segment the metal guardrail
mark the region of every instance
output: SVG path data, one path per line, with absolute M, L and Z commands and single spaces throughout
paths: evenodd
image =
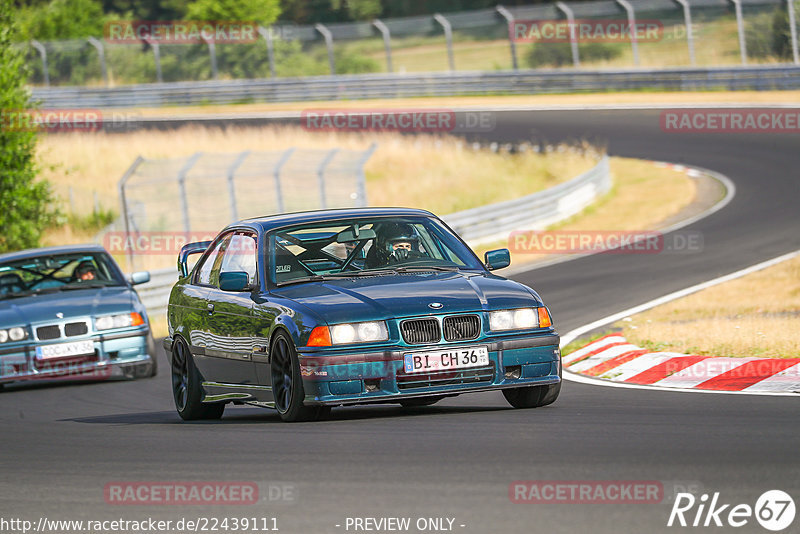
M 548 189 L 517 199 L 492 204 L 452 214 L 442 217 L 458 234 L 472 245 L 494 241 L 507 237 L 508 233 L 516 229 L 541 229 L 548 225 L 573 215 L 592 203 L 596 198 L 609 190 L 611 186 L 608 156 L 604 156 L 595 167 L 573 179 Z M 178 276 L 176 268 L 151 271 L 151 281 L 136 288 L 149 314 L 159 315 L 165 312 L 170 292 Z
M 95 108 L 148 107 L 211 104 L 227 104 L 241 102 L 274 102 L 352 100 L 360 99 L 493 94 L 529 94 L 621 90 L 659 89 L 666 90 L 787 90 L 800 88 L 800 66 L 769 65 L 746 67 L 598 70 L 557 69 L 553 70 L 527 70 L 504 72 L 448 72 L 407 75 L 391 74 L 375 74 L 277 79 L 184 82 L 134 85 L 115 88 L 85 87 L 33 88 L 33 98 L 46 108 Z
M 150 281 L 135 288 L 143 304 L 150 315 L 158 316 L 165 314 L 168 301 L 171 290 L 177 280 L 178 276 L 177 268 L 170 268 L 150 271 L 151 277 Z

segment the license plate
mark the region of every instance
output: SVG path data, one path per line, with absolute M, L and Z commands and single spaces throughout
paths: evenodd
M 83 355 L 89 355 L 94 353 L 94 342 L 90 340 L 83 341 L 55 344 L 36 346 L 36 354 L 39 359 L 44 359 L 59 358 Z
M 432 372 L 466 368 L 488 366 L 489 360 L 488 348 L 484 346 L 447 349 L 437 351 L 404 353 L 404 369 L 406 373 L 428 373 Z

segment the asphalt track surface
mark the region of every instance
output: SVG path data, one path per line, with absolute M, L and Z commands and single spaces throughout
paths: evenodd
M 800 504 L 800 405 L 795 398 L 686 393 L 609 388 L 565 382 L 557 404 L 538 410 L 511 410 L 498 392 L 461 396 L 424 409 L 410 410 L 387 406 L 335 409 L 331 421 L 284 425 L 273 411 L 230 407 L 220 422 L 182 423 L 173 409 L 165 363 L 158 378 L 137 381 L 7 390 L 0 395 L 0 518 L 113 519 L 224 517 L 277 517 L 279 530 L 286 533 L 345 532 L 346 517 L 454 517 L 454 531 L 467 533 L 594 532 L 659 532 L 685 529 L 665 527 L 671 508 L 668 497 L 659 504 L 511 504 L 508 485 L 517 480 L 662 480 L 668 493 L 678 484 L 720 493 L 720 502 L 754 505 L 761 492 L 782 488 Z M 496 129 L 481 136 L 496 141 L 592 139 L 607 144 L 610 154 L 691 164 L 723 173 L 736 183 L 737 195 L 726 208 L 684 229 L 704 234 L 704 251 L 693 254 L 591 256 L 518 275 L 516 279 L 535 287 L 550 305 L 562 333 L 596 319 L 659 296 L 800 248 L 800 136 L 781 134 L 667 134 L 660 131 L 658 110 L 498 112 Z M 270 484 L 293 486 L 293 500 L 263 501 L 255 506 L 181 507 L 114 506 L 104 502 L 103 487 L 112 481 L 170 481 L 235 480 L 258 482 L 265 494 Z M 753 519 L 737 532 L 764 532 Z M 798 532 L 799 517 L 789 531 Z

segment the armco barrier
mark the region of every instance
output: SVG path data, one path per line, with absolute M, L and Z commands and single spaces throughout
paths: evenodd
M 452 214 L 442 217 L 458 234 L 472 245 L 502 239 L 515 229 L 539 229 L 575 214 L 590 204 L 599 196 L 608 191 L 611 186 L 608 156 L 603 156 L 596 166 L 575 178 L 549 189 L 514 200 L 496 203 Z M 154 315 L 164 314 L 170 291 L 178 276 L 176 268 L 151 271 L 151 281 L 136 288 L 149 314 Z
M 84 108 L 146 107 L 254 102 L 316 101 L 460 95 L 565 93 L 595 91 L 657 89 L 679 91 L 724 90 L 790 90 L 800 88 L 800 66 L 767 65 L 747 67 L 600 70 L 563 69 L 547 70 L 525 70 L 506 72 L 445 72 L 418 74 L 378 74 L 323 76 L 299 78 L 157 83 L 125 86 L 114 88 L 88 87 L 33 88 L 33 99 L 41 102 L 41 107 L 53 109 Z

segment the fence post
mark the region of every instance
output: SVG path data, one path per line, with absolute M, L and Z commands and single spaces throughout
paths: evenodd
M 47 52 L 45 46 L 37 40 L 31 40 L 30 43 L 39 53 L 42 61 L 44 82 L 46 87 L 50 87 L 50 81 L 47 58 Z
M 516 44 L 514 30 L 514 18 L 512 13 L 502 5 L 497 5 L 496 8 L 497 12 L 504 18 L 508 26 L 508 33 L 512 62 L 513 70 L 518 70 L 518 62 Z
M 270 74 L 272 78 L 276 77 L 274 54 L 274 47 L 272 38 L 271 29 L 266 28 L 259 26 L 258 30 L 259 34 L 263 36 L 266 42 Z
M 244 161 L 249 155 L 251 151 L 247 150 L 240 154 L 228 169 L 227 176 L 229 199 L 229 204 L 232 218 L 232 222 L 239 220 L 238 213 L 238 208 L 236 199 L 235 184 L 235 173 Z
M 747 65 L 747 59 L 746 38 L 745 34 L 742 10 L 741 4 L 741 0 L 731 0 L 735 7 L 740 51 L 742 65 Z
M 201 156 L 202 156 L 203 152 L 197 152 L 188 158 L 188 160 L 180 170 L 178 174 L 178 179 L 179 191 L 181 199 L 182 218 L 183 220 L 184 231 L 188 234 L 191 230 L 188 201 L 185 183 L 187 174 Z
M 273 173 L 275 183 L 276 195 L 276 204 L 279 213 L 284 213 L 285 209 L 280 179 L 280 173 L 282 168 L 290 158 L 296 149 L 294 147 L 286 150 L 276 164 Z
M 339 151 L 339 149 L 335 148 L 328 152 L 328 153 L 323 159 L 318 168 L 317 174 L 320 193 L 321 208 L 323 209 L 327 208 L 327 203 L 325 187 L 325 171 L 327 167 Z
M 335 64 L 333 46 L 333 39 L 332 34 L 327 27 L 320 23 L 316 23 L 314 27 L 323 37 L 325 41 L 328 55 L 330 71 L 330 75 L 335 75 Z
M 91 45 L 95 47 L 98 53 L 99 58 L 101 66 L 102 75 L 104 80 L 105 85 L 108 86 L 109 82 L 106 61 L 105 57 L 104 48 L 102 42 L 97 39 L 93 37 L 89 37 L 87 40 Z
M 357 207 L 367 207 L 366 179 L 364 171 L 364 167 L 366 163 L 377 148 L 378 144 L 373 142 L 360 158 L 357 164 L 358 165 L 357 174 L 358 182 L 357 186 L 358 190 L 358 200 Z
M 372 23 L 381 33 L 383 38 L 386 57 L 387 67 L 387 72 L 391 73 L 393 70 L 391 52 L 391 40 L 390 32 L 389 28 L 379 19 L 375 19 Z
M 140 154 L 126 171 L 118 183 L 118 187 L 122 209 L 122 213 L 125 230 L 125 248 L 130 270 L 134 270 L 134 259 L 132 242 L 130 232 L 130 216 L 126 199 L 125 188 L 127 182 L 144 160 Z
M 574 14 L 570 7 L 563 2 L 559 1 L 556 3 L 556 7 L 566 15 L 570 31 L 570 37 L 571 49 L 573 60 L 574 67 L 580 67 L 580 62 L 577 38 L 575 34 L 575 21 Z
M 209 52 L 212 74 L 212 78 L 217 81 L 218 78 L 218 71 L 217 58 L 215 44 L 213 38 L 209 39 L 203 37 L 204 41 L 207 43 Z
M 626 0 L 616 0 L 617 3 L 624 8 L 627 13 L 628 21 L 630 28 L 631 44 L 634 62 L 635 67 L 640 65 L 640 60 L 638 48 L 638 42 L 636 34 L 636 24 L 635 11 L 632 5 Z
M 695 66 L 696 61 L 695 58 L 695 53 L 692 22 L 690 5 L 687 0 L 676 0 L 676 2 L 682 6 L 683 10 L 686 29 L 688 51 L 691 66 Z
M 432 16 L 442 26 L 446 38 L 448 57 L 449 69 L 454 72 L 455 69 L 452 39 L 452 28 L 450 22 L 442 15 L 437 13 Z
M 144 39 L 146 43 L 150 45 L 153 51 L 157 82 L 159 83 L 163 83 L 163 78 L 160 57 L 160 46 L 158 42 L 148 37 Z
M 798 41 L 796 20 L 796 16 L 794 6 L 794 0 L 787 0 L 787 6 L 789 18 L 791 44 L 794 64 L 800 64 L 800 57 L 798 51 Z

